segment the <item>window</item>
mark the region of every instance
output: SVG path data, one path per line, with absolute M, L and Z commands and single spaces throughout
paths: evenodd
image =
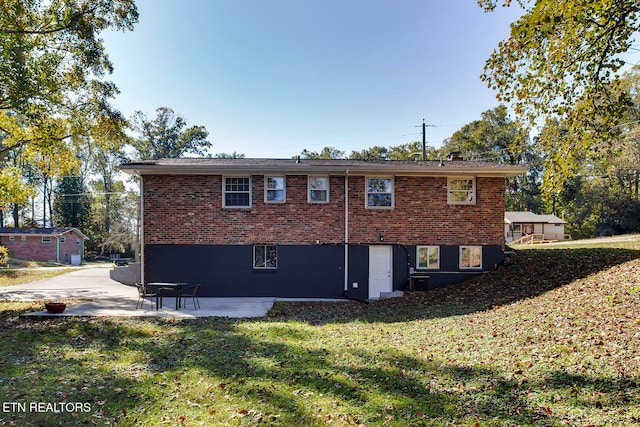
M 82 242 L 81 239 L 76 239 L 75 242 L 76 245 L 79 246 L 83 243 Z
M 439 246 L 417 246 L 417 260 L 416 265 L 417 269 L 439 269 Z
M 511 224 L 510 227 L 510 231 L 515 232 L 522 232 L 522 224 L 517 223 L 515 224 Z
M 325 203 L 329 202 L 329 176 L 308 176 L 308 203 Z
M 9 236 L 9 241 L 14 241 L 15 237 L 14 239 L 14 236 Z
M 366 178 L 366 208 L 393 208 L 393 178 L 381 178 L 378 177 L 374 178 Z
M 460 269 L 482 269 L 482 247 L 478 246 L 460 246 Z
M 448 178 L 448 204 L 475 204 L 475 178 Z
M 285 176 L 266 176 L 265 179 L 265 199 L 264 199 L 266 203 L 284 203 L 286 194 L 285 185 Z
M 42 243 L 45 244 L 51 243 L 51 237 L 49 236 L 43 236 L 41 240 Z
M 223 207 L 229 207 L 246 208 L 251 207 L 251 177 L 225 177 L 223 181 Z
M 64 243 L 62 244 L 66 243 L 66 237 L 62 236 L 61 238 L 60 236 L 60 243 Z
M 254 269 L 277 269 L 277 251 L 275 245 L 254 245 L 253 258 L 253 265 Z
M 21 236 L 21 241 L 26 241 L 26 236 Z

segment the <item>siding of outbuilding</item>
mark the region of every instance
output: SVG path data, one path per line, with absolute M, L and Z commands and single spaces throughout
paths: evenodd
M 73 230 L 64 234 L 66 242 L 64 243 L 59 242 L 60 236 L 48 234 L 36 234 L 30 235 L 10 234 L 0 237 L 2 244 L 8 248 L 11 257 L 27 260 L 44 261 L 51 261 L 65 263 L 71 263 L 71 255 L 83 255 L 82 251 L 83 245 L 83 237 Z M 47 243 L 43 243 L 42 238 L 47 237 L 51 240 Z M 78 239 L 80 244 L 75 244 Z

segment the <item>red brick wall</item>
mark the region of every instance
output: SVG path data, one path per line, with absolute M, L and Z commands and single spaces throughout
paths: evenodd
M 21 236 L 15 234 L 13 242 L 8 236 L 1 236 L 2 244 L 8 248 L 11 257 L 27 260 L 46 261 L 56 261 L 56 246 L 58 242 L 58 237 L 50 236 L 51 240 L 50 243 L 42 243 L 42 235 L 26 236 L 26 240 L 22 241 Z M 60 243 L 60 262 L 65 262 L 65 254 L 81 254 L 81 246 L 77 246 L 75 242 L 79 235 L 74 232 L 65 234 L 66 243 Z
M 222 176 L 175 176 L 144 176 L 144 238 L 146 244 L 245 244 L 262 243 L 293 244 L 344 243 L 344 176 L 330 177 L 330 202 L 326 204 L 311 204 L 307 202 L 307 175 L 287 175 L 286 180 L 286 204 L 264 203 L 264 175 L 252 176 L 252 207 L 248 209 L 222 209 Z M 386 243 L 455 245 L 462 244 L 503 244 L 504 200 L 504 178 L 478 178 L 476 184 L 476 205 L 447 205 L 447 178 L 395 177 L 395 209 L 365 209 L 365 178 L 361 176 L 349 176 L 349 239 L 351 243 L 377 243 L 382 235 Z

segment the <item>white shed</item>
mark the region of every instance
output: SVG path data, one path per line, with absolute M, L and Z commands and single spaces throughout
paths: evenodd
M 554 241 L 569 240 L 571 237 L 565 233 L 565 225 L 568 223 L 554 215 L 540 215 L 529 212 L 505 212 L 505 242 L 511 243 L 528 236 L 528 241 L 521 243 L 538 243 Z

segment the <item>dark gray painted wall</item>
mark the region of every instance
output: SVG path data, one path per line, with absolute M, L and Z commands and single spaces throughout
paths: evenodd
M 316 298 L 345 298 L 368 299 L 369 245 L 349 245 L 348 292 L 344 293 L 344 245 L 278 245 L 278 268 L 274 270 L 253 270 L 253 245 L 145 245 L 146 282 L 172 281 L 202 284 L 201 296 L 262 296 Z M 424 272 L 430 276 L 426 286 L 430 288 L 452 285 L 482 273 L 482 271 L 459 270 L 459 246 L 440 246 L 440 270 Z M 416 246 L 393 245 L 393 290 L 408 290 L 409 280 L 409 267 L 415 266 Z M 501 246 L 483 246 L 483 271 L 491 270 L 503 260 Z M 358 283 L 358 288 L 353 289 L 353 283 Z

